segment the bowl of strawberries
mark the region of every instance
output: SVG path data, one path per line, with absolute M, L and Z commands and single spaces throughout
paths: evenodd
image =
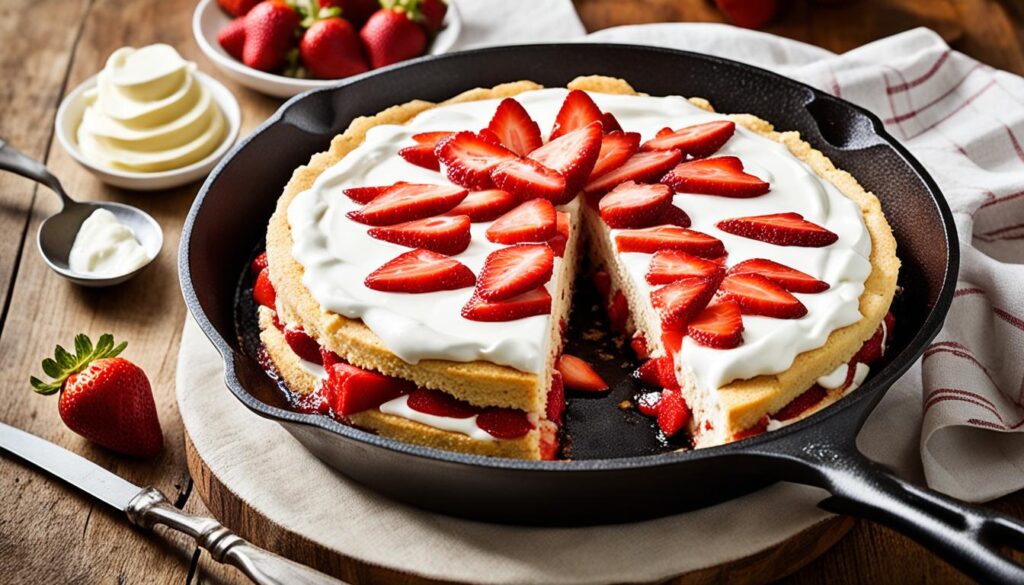
M 461 30 L 461 20 L 450 0 L 200 0 L 193 15 L 193 32 L 200 49 L 227 76 L 247 87 L 275 97 L 290 97 L 308 90 L 329 86 L 344 78 L 427 54 L 441 54 L 451 49 Z

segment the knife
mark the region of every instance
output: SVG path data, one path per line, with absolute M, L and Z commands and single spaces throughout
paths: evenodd
M 342 581 L 260 548 L 238 536 L 212 518 L 189 515 L 173 506 L 159 490 L 151 487 L 139 487 L 84 458 L 50 442 L 6 424 L 0 422 L 0 449 L 26 461 L 63 480 L 116 509 L 124 512 L 133 524 L 147 530 L 161 524 L 190 536 L 218 562 L 234 566 L 256 583 L 262 585 L 346 585 Z

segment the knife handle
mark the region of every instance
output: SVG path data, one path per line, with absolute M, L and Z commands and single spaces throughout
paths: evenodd
M 212 518 L 190 515 L 173 506 L 160 491 L 153 488 L 146 488 L 129 502 L 125 512 L 132 523 L 148 530 L 160 524 L 193 537 L 199 546 L 207 551 L 216 562 L 234 566 L 259 585 L 346 585 L 342 581 L 258 547 L 241 538 Z

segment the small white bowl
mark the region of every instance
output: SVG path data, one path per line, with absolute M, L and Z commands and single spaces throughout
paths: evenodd
M 234 18 L 221 9 L 215 0 L 200 0 L 193 15 L 192 26 L 196 41 L 201 50 L 225 75 L 243 85 L 259 92 L 276 97 L 287 98 L 309 90 L 333 86 L 340 82 L 340 79 L 300 79 L 260 71 L 249 67 L 226 53 L 217 40 L 218 33 Z M 454 1 L 450 0 L 443 27 L 426 52 L 431 55 L 443 54 L 450 51 L 461 32 L 462 22 Z
M 239 134 L 241 123 L 241 114 L 238 102 L 227 88 L 209 75 L 196 71 L 195 76 L 210 92 L 217 106 L 224 115 L 227 126 L 226 136 L 216 150 L 202 160 L 178 169 L 155 172 L 134 172 L 111 169 L 97 165 L 84 156 L 79 147 L 76 136 L 85 111 L 84 93 L 96 86 L 98 76 L 91 77 L 68 94 L 61 103 L 57 113 L 55 133 L 60 144 L 77 162 L 95 175 L 103 182 L 114 186 L 137 191 L 149 191 L 167 189 L 187 184 L 205 177 L 234 144 Z

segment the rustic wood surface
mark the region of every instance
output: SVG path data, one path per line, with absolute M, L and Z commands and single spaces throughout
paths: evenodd
M 45 161 L 75 197 L 128 202 L 149 212 L 164 226 L 165 248 L 155 264 L 130 283 L 108 290 L 88 290 L 71 285 L 50 272 L 35 250 L 35 234 L 41 220 L 57 209 L 56 198 L 45 189 L 10 174 L 0 174 L 0 386 L 5 391 L 0 418 L 80 453 L 136 483 L 154 485 L 187 511 L 208 513 L 188 473 L 184 436 L 174 401 L 173 378 L 184 308 L 178 289 L 175 259 L 181 224 L 199 185 L 149 195 L 106 187 L 75 163 L 51 138 L 56 108 L 63 95 L 101 68 L 108 54 L 120 46 L 168 42 L 211 74 L 215 68 L 201 56 L 191 36 L 190 19 L 195 0 L 0 0 L 0 136 L 31 156 Z M 19 463 L 0 456 L 0 581 L 7 583 L 183 583 L 239 581 L 233 572 L 215 567 L 185 539 L 162 533 L 149 536 L 129 527 L 120 516 Z M 130 461 L 90 445 L 60 424 L 55 399 L 34 395 L 26 382 L 56 343 L 68 344 L 79 330 L 95 335 L 108 331 L 130 342 L 126 355 L 146 370 L 152 382 L 168 449 L 154 462 Z M 841 51 L 914 26 L 930 26 L 953 46 L 993 66 L 1024 74 L 1024 7 L 1013 0 L 861 0 L 835 5 L 794 0 L 766 31 Z M 784 580 L 790 583 L 963 581 L 957 573 L 911 541 L 883 528 L 862 521 L 830 551 Z M 581 16 L 589 31 L 622 24 L 662 21 L 722 21 L 710 2 L 699 0 L 575 0 Z M 256 126 L 280 104 L 223 79 L 239 99 L 243 113 L 243 134 Z M 342 575 L 357 582 L 410 581 L 359 567 L 344 567 Z M 1024 518 L 1024 492 L 991 503 L 992 508 Z

